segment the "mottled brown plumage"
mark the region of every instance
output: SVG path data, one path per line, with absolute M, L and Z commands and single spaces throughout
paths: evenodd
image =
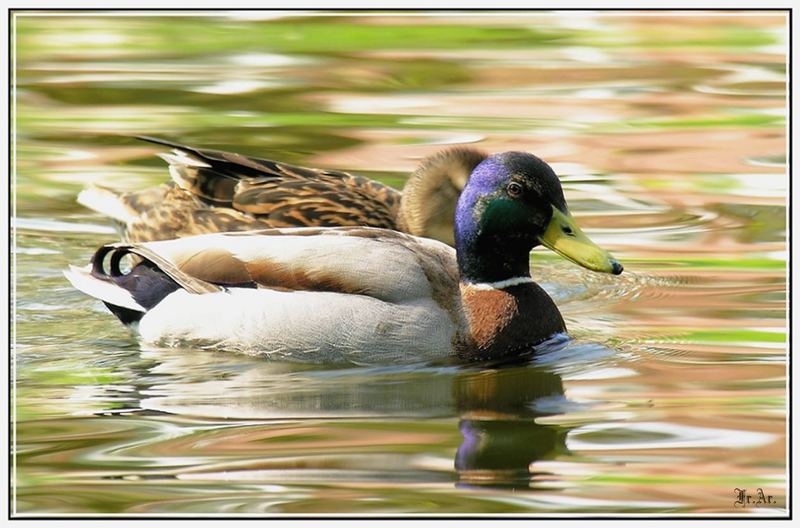
M 84 191 L 78 200 L 86 206 L 113 217 L 121 223 L 123 238 L 131 242 L 171 239 L 197 234 L 283 227 L 322 226 L 365 226 L 392 229 L 453 243 L 453 219 L 455 203 L 471 171 L 486 155 L 474 150 L 459 148 L 444 151 L 425 160 L 409 179 L 403 193 L 382 183 L 345 172 L 304 168 L 270 160 L 213 150 L 199 149 L 155 138 L 143 137 L 139 139 L 173 148 L 173 153 L 160 155 L 168 162 L 173 183 L 142 191 L 119 193 L 100 187 Z

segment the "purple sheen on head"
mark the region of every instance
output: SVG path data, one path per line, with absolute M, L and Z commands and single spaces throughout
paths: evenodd
M 501 154 L 496 154 L 488 157 L 476 166 L 469 178 L 467 184 L 461 194 L 457 203 L 455 219 L 456 242 L 459 238 L 459 234 L 468 237 L 475 232 L 480 212 L 474 209 L 480 197 L 491 193 L 497 189 L 499 183 L 509 177 L 503 162 L 500 158 Z
M 473 188 L 475 191 L 485 193 L 491 192 L 496 188 L 498 184 L 505 180 L 510 176 L 503 159 L 506 153 L 490 155 L 474 168 L 469 180 L 469 187 Z
M 490 195 L 504 187 L 505 183 L 514 175 L 522 176 L 535 192 L 564 213 L 568 211 L 559 179 L 550 166 L 544 161 L 529 152 L 511 152 L 497 153 L 486 158 L 474 168 L 458 200 L 455 217 L 455 238 L 470 238 L 477 230 L 478 219 L 483 212 L 479 201 L 481 197 Z

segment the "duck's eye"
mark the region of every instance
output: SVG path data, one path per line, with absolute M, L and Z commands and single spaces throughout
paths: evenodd
M 523 189 L 522 185 L 516 182 L 510 182 L 507 187 L 507 191 L 509 195 L 513 198 L 519 197 L 523 193 Z

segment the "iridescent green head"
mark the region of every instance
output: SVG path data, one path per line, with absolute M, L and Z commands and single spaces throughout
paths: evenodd
M 538 245 L 544 245 L 569 260 L 594 271 L 617 274 L 624 270 L 618 261 L 584 235 L 569 213 L 559 180 L 550 166 L 534 155 L 522 152 L 507 152 L 488 157 L 474 169 L 458 201 L 455 219 L 455 236 L 460 270 L 463 278 L 470 282 L 494 282 L 529 275 L 529 252 Z

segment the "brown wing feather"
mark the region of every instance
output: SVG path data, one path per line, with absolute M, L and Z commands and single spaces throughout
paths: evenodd
M 396 220 L 401 196 L 399 191 L 378 182 L 344 172 L 304 168 L 270 160 L 221 151 L 194 148 L 163 140 L 143 137 L 146 141 L 172 147 L 184 157 L 165 155 L 171 166 L 171 174 L 179 186 L 210 205 L 222 205 L 253 216 L 259 225 L 245 227 L 323 226 L 360 225 L 398 229 Z
M 238 210 L 250 213 L 258 217 L 268 218 L 278 226 L 367 226 L 397 229 L 396 216 L 399 205 L 400 192 L 364 178 L 343 173 L 334 175 L 320 173 L 314 178 L 283 179 L 275 181 L 239 181 L 232 205 Z
M 193 195 L 177 187 L 171 187 L 160 194 L 160 200 L 148 201 L 139 199 L 138 193 L 131 193 L 122 197 L 135 207 L 138 217 L 126 226 L 125 239 L 130 242 L 141 242 L 179 238 L 196 234 L 259 229 L 273 227 L 272 223 L 234 209 L 209 206 Z
M 155 254 L 181 272 L 204 282 L 227 286 L 246 286 L 288 290 L 325 291 L 368 295 L 385 300 L 401 298 L 413 293 L 430 295 L 442 305 L 447 304 L 443 297 L 451 297 L 457 289 L 458 275 L 453 250 L 443 244 L 390 230 L 358 227 L 306 228 L 271 229 L 238 233 L 219 233 L 202 237 L 190 237 L 174 240 L 128 245 L 130 251 L 149 259 L 139 248 Z M 393 264 L 389 269 L 384 266 L 387 261 Z
M 332 291 L 356 293 L 353 289 L 329 276 L 318 276 L 313 278 L 299 267 L 290 268 L 267 259 L 252 261 L 242 260 L 227 250 L 218 248 L 204 248 L 181 252 L 171 256 L 172 265 L 183 273 L 208 283 L 230 286 L 246 286 L 290 290 Z M 137 252 L 139 246 L 132 251 Z

